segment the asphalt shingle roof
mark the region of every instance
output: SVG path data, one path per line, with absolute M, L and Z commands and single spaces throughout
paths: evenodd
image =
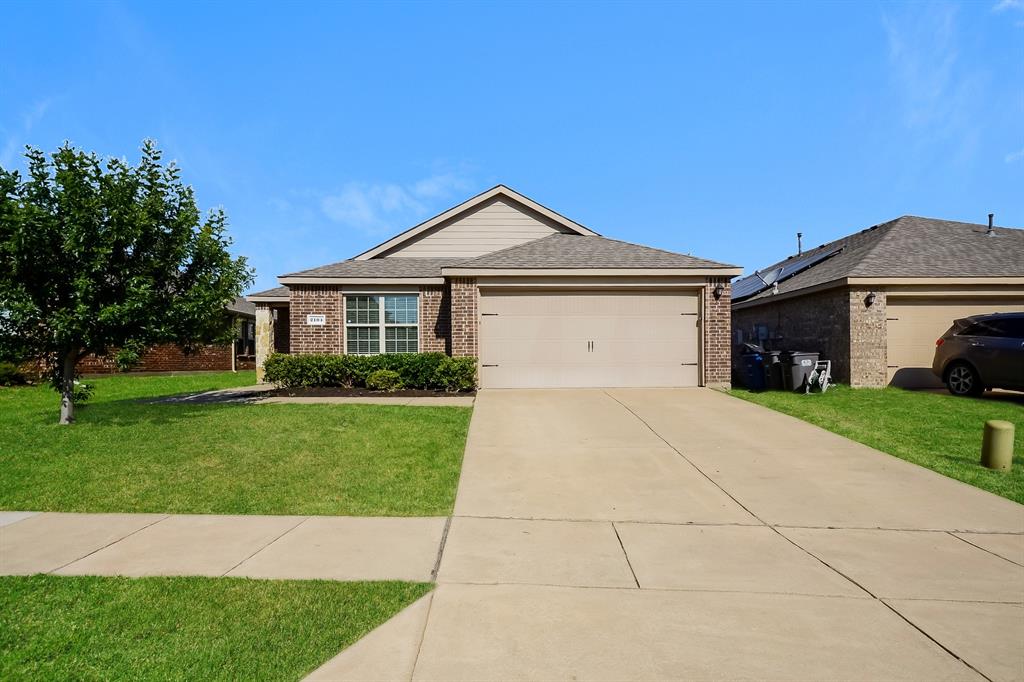
M 251 297 L 281 297 L 288 298 L 289 294 L 289 290 L 287 286 L 281 286 L 254 293 L 248 294 L 246 298 Z
M 995 227 L 993 236 L 987 236 L 987 225 L 909 216 L 904 216 L 803 252 L 801 258 L 841 248 L 841 252 L 777 284 L 779 293 L 791 292 L 847 277 L 991 277 L 1024 276 L 1024 230 Z M 783 266 L 798 257 L 792 256 L 757 271 L 764 273 Z M 756 300 L 773 296 L 770 289 L 745 300 Z
M 226 306 L 227 310 L 230 312 L 247 316 L 255 316 L 255 304 L 251 303 L 244 297 L 240 296 Z M 284 295 L 288 295 L 286 291 Z
M 341 277 L 364 278 L 404 278 L 441 277 L 441 268 L 458 264 L 466 259 L 398 257 L 376 258 L 365 260 L 348 260 L 288 274 L 282 277 Z
M 450 267 L 490 269 L 668 269 L 693 268 L 731 268 L 735 266 L 695 257 L 602 237 L 559 233 L 464 261 Z

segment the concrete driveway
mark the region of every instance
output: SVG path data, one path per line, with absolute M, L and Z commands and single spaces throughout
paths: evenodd
M 442 551 L 436 591 L 327 664 L 313 676 L 325 678 L 484 679 L 1024 679 L 1024 507 L 867 448 L 800 421 L 710 390 L 490 391 L 478 395 L 455 510 Z

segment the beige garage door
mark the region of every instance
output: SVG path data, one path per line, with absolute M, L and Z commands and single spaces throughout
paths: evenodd
M 953 320 L 977 314 L 1019 311 L 1024 310 L 1023 302 L 1006 299 L 945 299 L 940 302 L 933 299 L 898 299 L 890 298 L 887 304 L 887 361 L 889 382 L 893 385 L 909 388 L 942 387 L 941 381 L 931 373 L 936 340 L 951 326 Z
M 697 386 L 698 382 L 698 296 L 696 292 L 578 291 L 517 291 L 481 289 L 480 345 L 481 385 L 486 388 L 651 387 Z

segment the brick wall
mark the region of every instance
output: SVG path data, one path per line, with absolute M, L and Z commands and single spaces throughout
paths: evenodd
M 864 301 L 870 292 L 867 290 L 851 289 L 846 291 L 850 323 L 849 356 L 849 384 L 855 387 L 882 387 L 886 385 L 887 371 L 887 344 L 886 295 L 884 291 L 875 291 L 875 300 L 869 308 Z
M 754 307 L 732 311 L 732 328 L 743 332 L 744 341 L 751 340 L 758 325 L 766 325 L 769 338 L 764 344 L 770 350 L 797 350 L 819 353 L 822 359 L 832 360 L 833 379 L 845 383 L 850 383 L 850 297 L 845 289 L 834 289 L 762 304 Z M 738 356 L 738 350 L 734 348 L 734 361 Z
M 450 355 L 455 356 L 478 356 L 478 290 L 476 278 L 451 278 L 450 283 L 451 314 L 450 318 L 451 334 L 451 348 Z
M 231 370 L 231 355 L 233 351 L 232 345 L 209 345 L 201 347 L 191 354 L 186 354 L 179 346 L 172 344 L 160 344 L 150 348 L 142 355 L 140 363 L 129 371 L 150 372 L 177 371 L 224 371 Z M 78 371 L 83 374 L 105 374 L 119 372 L 111 353 L 105 357 L 90 355 L 78 363 Z
M 340 285 L 306 285 L 289 286 L 289 342 L 290 352 L 294 354 L 326 353 L 343 354 L 343 330 L 344 326 L 343 309 L 343 298 Z M 311 314 L 326 315 L 326 325 L 307 325 L 307 316 Z
M 451 290 L 449 285 L 422 285 L 420 290 L 419 348 L 421 352 L 438 352 L 451 353 Z
M 705 289 L 703 319 L 704 371 L 705 385 L 716 387 L 729 387 L 731 383 L 731 285 L 728 278 L 709 278 Z M 719 285 L 723 286 L 725 292 L 716 300 L 713 289 Z

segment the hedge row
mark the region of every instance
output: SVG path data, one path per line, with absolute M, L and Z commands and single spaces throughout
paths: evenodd
M 397 373 L 401 381 L 401 387 L 413 389 L 434 389 L 452 392 L 473 390 L 476 385 L 476 357 L 450 357 L 442 353 L 408 353 L 402 354 L 359 355 L 305 354 L 300 355 L 274 354 L 267 359 L 264 366 L 266 380 L 282 387 L 365 387 L 368 375 L 382 369 Z

